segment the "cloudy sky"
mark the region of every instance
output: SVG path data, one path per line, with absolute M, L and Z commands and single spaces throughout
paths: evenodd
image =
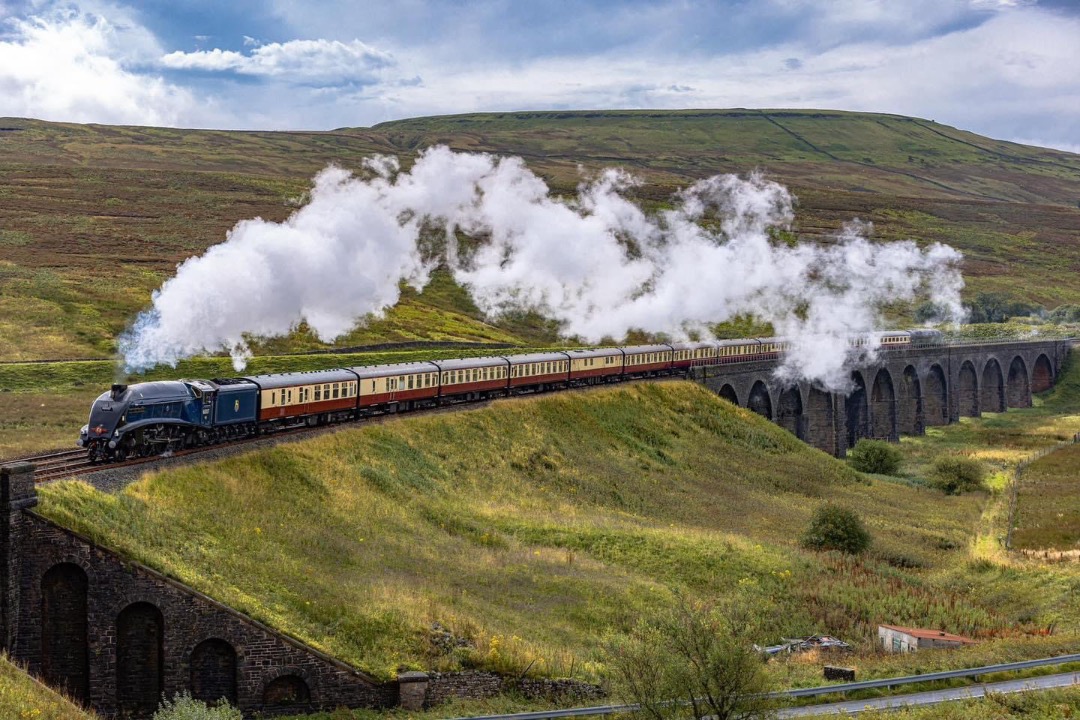
M 422 115 L 524 109 L 795 107 L 877 111 L 925 117 L 995 137 L 1080 151 L 1080 0 L 397 0 L 67 0 L 0 0 L 0 115 L 66 121 L 250 129 L 329 129 Z

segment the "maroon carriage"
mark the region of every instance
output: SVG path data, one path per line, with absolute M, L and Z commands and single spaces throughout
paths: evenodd
M 512 391 L 522 392 L 541 391 L 566 386 L 569 380 L 570 366 L 570 356 L 563 352 L 549 352 L 507 356 L 506 360 L 510 369 L 509 385 Z
M 350 368 L 360 380 L 360 398 L 359 407 L 362 413 L 396 412 L 436 404 L 439 388 L 438 375 L 439 369 L 435 364 L 428 362 L 412 362 L 375 366 Z
M 703 342 L 683 342 L 681 343 L 671 343 L 670 346 L 673 352 L 672 367 L 677 370 L 683 370 L 704 365 L 716 364 L 718 352 L 718 348 L 715 343 Z
M 259 423 L 271 423 L 277 425 L 288 425 L 301 422 L 311 425 L 345 419 L 354 415 L 357 404 L 358 376 L 347 369 L 335 370 L 250 376 L 245 379 L 257 385 L 259 389 Z
M 506 394 L 509 365 L 508 359 L 501 357 L 488 357 L 486 358 L 470 358 L 433 361 L 440 371 L 440 394 L 443 399 L 456 402 Z
M 601 348 L 597 349 L 582 349 L 565 351 L 570 360 L 570 382 L 575 385 L 594 384 L 616 380 L 622 375 L 623 367 L 623 352 L 617 348 Z
M 624 376 L 637 377 L 651 376 L 668 373 L 671 369 L 673 352 L 671 347 L 667 345 L 643 345 L 622 348 L 624 355 Z

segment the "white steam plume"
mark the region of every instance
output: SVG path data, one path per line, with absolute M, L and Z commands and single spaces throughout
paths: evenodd
M 184 263 L 153 297 L 153 308 L 142 314 L 120 344 L 128 369 L 137 370 L 207 351 L 230 350 L 239 371 L 249 357 L 244 337 L 284 335 L 304 320 L 324 342 L 342 335 L 368 314 L 379 314 L 398 300 L 400 279 L 422 288 L 430 271 L 419 250 L 420 225 L 434 222 L 447 229 L 447 265 L 490 317 L 512 309 L 535 309 L 559 321 L 566 333 L 592 341 L 623 337 L 633 328 L 678 338 L 743 313 L 770 322 L 795 345 L 779 375 L 787 379 L 812 379 L 834 389 L 846 386 L 847 335 L 878 329 L 883 304 L 914 299 L 922 294 L 960 318 L 959 252 L 936 243 L 921 251 L 913 242 L 871 244 L 854 223 L 831 245 L 801 243 L 791 246 L 770 236 L 770 228 L 786 228 L 793 218 L 792 197 L 782 186 L 754 174 L 745 180 L 728 174 L 701 181 L 675 195 L 675 209 L 649 217 L 622 195 L 636 181 L 624 172 L 609 170 L 579 188 L 577 199 L 566 201 L 552 197 L 546 184 L 518 159 L 458 153 L 439 146 L 421 154 L 410 172 L 400 172 L 394 159 L 377 156 L 365 164 L 370 177 L 356 177 L 335 167 L 318 174 L 308 204 L 282 224 L 250 219 L 237 224 L 224 243 Z M 485 240 L 473 253 L 462 253 L 455 242 L 455 229 Z

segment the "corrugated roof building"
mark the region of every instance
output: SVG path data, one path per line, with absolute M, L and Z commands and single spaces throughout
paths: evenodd
M 937 630 L 911 628 L 900 626 L 881 624 L 879 628 L 879 639 L 884 649 L 890 652 L 910 652 L 923 649 L 959 647 L 964 645 L 975 644 L 975 640 L 962 636 Z

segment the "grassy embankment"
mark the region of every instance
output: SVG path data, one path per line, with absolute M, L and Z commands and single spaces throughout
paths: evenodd
M 644 179 L 632 197 L 652 209 L 666 204 L 674 190 L 709 174 L 760 169 L 791 187 L 799 199 L 794 232 L 807 239 L 824 239 L 854 217 L 873 223 L 877 238 L 949 242 L 964 252 L 969 292 L 1002 290 L 1047 305 L 1080 301 L 1080 282 L 1074 270 L 1080 259 L 1080 155 L 996 141 L 925 120 L 839 111 L 734 111 L 542 113 L 512 113 L 418 119 L 326 133 L 264 133 L 93 126 L 6 119 L 0 147 L 0 360 L 110 358 L 118 335 L 181 261 L 219 242 L 238 221 L 256 216 L 281 221 L 297 208 L 313 174 L 330 162 L 357 169 L 364 157 L 376 152 L 398 154 L 407 166 L 418 149 L 442 142 L 456 149 L 520 155 L 561 194 L 572 194 L 581 179 L 579 168 L 625 167 Z M 533 345 L 553 342 L 552 328 L 534 317 L 510 317 L 487 323 L 461 290 L 442 276 L 424 294 L 406 292 L 400 308 L 339 340 L 341 346 L 419 339 L 502 340 Z M 320 345 L 303 330 L 259 349 L 284 354 Z
M 1031 639 L 1022 635 L 1044 626 L 1044 614 L 974 592 L 960 579 L 972 574 L 970 543 L 986 502 L 984 494 L 949 497 L 901 482 L 866 481 L 843 464 L 804 445 L 779 428 L 688 383 L 664 383 L 497 403 L 488 409 L 396 421 L 202 466 L 149 475 L 116 496 L 100 493 L 77 481 L 42 487 L 43 513 L 375 674 L 386 676 L 403 667 L 486 667 L 502 670 L 596 678 L 603 675 L 602 639 L 629 629 L 639 615 L 670 601 L 673 591 L 711 598 L 744 588 L 759 590 L 776 635 L 831 632 L 855 641 L 863 651 L 851 661 L 864 677 L 959 662 L 976 665 L 1004 658 L 1059 652 L 1074 640 L 1075 621 L 1058 625 L 1064 636 Z M 876 538 L 872 553 L 862 560 L 803 552 L 796 543 L 814 508 L 826 498 L 856 507 Z M 958 656 L 882 658 L 871 651 L 877 621 L 934 626 L 982 637 L 988 641 Z M 783 683 L 816 683 L 816 665 L 780 662 L 774 671 Z M 472 647 L 445 652 L 429 640 L 435 621 L 471 641 Z
M 6 656 L 0 656 L 0 718 L 7 720 L 94 720 L 97 716 L 90 712 L 82 709 L 46 686 L 35 680 L 18 667 L 10 662 Z

